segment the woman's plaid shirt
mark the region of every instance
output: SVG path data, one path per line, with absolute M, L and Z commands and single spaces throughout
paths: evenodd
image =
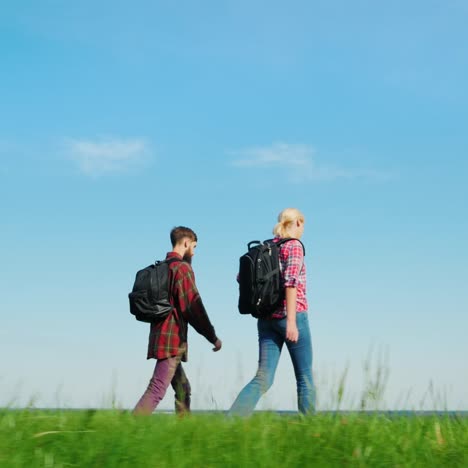
M 297 291 L 296 313 L 308 311 L 308 305 L 306 297 L 306 268 L 304 260 L 304 254 L 302 244 L 297 240 L 292 240 L 280 245 L 279 257 L 282 276 L 283 287 L 295 287 Z M 286 299 L 281 306 L 272 316 L 274 318 L 282 318 L 286 317 Z M 275 241 L 280 239 L 276 236 Z
M 195 283 L 194 273 L 190 264 L 183 261 L 181 257 L 174 252 L 168 252 L 166 259 L 175 258 L 182 261 L 174 261 L 169 263 L 169 279 L 170 301 L 174 308 L 172 313 L 163 321 L 151 324 L 147 358 L 163 359 L 176 356 L 187 342 L 188 322 L 192 325 L 199 334 L 203 335 L 210 343 L 215 343 L 217 339 L 215 331 L 208 317 Z M 187 362 L 187 345 L 181 360 Z

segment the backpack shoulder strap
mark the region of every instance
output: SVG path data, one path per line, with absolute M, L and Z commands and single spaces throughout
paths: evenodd
M 170 257 L 172 258 L 165 259 L 164 261 L 169 264 L 171 263 L 178 262 L 186 262 L 182 259 L 181 259 L 174 257 Z
M 293 240 L 297 240 L 302 246 L 303 250 L 303 254 L 305 257 L 306 253 L 305 247 L 304 245 L 299 239 L 295 238 L 283 238 L 279 240 L 275 242 L 274 243 L 273 239 L 266 240 L 265 243 L 273 243 L 277 245 L 278 247 L 281 246 L 281 245 Z
M 174 272 L 172 273 L 176 276 L 180 274 L 181 267 L 185 265 L 190 270 L 192 270 L 190 263 L 182 259 L 174 257 L 170 257 L 172 258 L 165 259 L 164 262 L 168 266 L 168 270 Z M 170 264 L 176 264 L 171 268 Z
M 175 262 L 186 263 L 185 260 L 174 257 L 170 257 L 172 258 L 167 258 L 163 260 L 161 260 L 155 261 L 154 265 L 158 265 L 162 263 L 165 263 L 170 264 Z
M 179 313 L 176 308 L 174 308 L 175 312 L 174 316 L 177 323 L 178 323 L 180 335 L 182 340 L 186 340 L 186 334 L 185 327 L 182 321 L 181 317 L 179 317 Z M 156 264 L 166 263 L 168 266 L 173 263 L 188 263 L 184 260 L 176 257 L 171 257 L 165 259 L 161 261 L 157 261 Z M 169 284 L 168 282 L 168 286 L 169 288 Z M 170 290 L 169 293 L 170 295 Z

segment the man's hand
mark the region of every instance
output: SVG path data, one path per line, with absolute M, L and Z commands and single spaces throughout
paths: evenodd
M 213 351 L 216 352 L 220 350 L 222 346 L 222 344 L 221 340 L 217 339 L 215 343 L 214 342 L 214 346 Z

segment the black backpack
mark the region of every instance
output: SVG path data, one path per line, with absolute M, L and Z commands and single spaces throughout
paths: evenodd
M 279 253 L 280 246 L 286 242 L 299 239 L 285 238 L 275 242 L 271 239 L 263 242 L 257 241 L 252 241 L 248 243 L 248 252 L 240 257 L 240 264 L 238 280 L 239 282 L 239 301 L 238 306 L 240 314 L 250 314 L 255 317 L 265 317 L 270 315 L 279 307 L 285 296 L 285 292 L 282 286 Z M 305 248 L 301 242 L 304 252 L 305 256 Z
M 159 261 L 137 272 L 132 292 L 129 293 L 130 313 L 134 315 L 136 320 L 144 322 L 157 322 L 163 320 L 170 314 L 173 309 L 169 299 L 169 263 L 182 260 L 175 258 L 171 258 L 163 261 Z

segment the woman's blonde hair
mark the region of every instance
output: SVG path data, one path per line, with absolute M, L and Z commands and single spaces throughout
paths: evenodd
M 278 216 L 278 222 L 275 226 L 273 230 L 273 234 L 283 238 L 288 236 L 288 232 L 290 225 L 298 220 L 304 222 L 305 219 L 303 214 L 298 209 L 294 208 L 285 208 Z

